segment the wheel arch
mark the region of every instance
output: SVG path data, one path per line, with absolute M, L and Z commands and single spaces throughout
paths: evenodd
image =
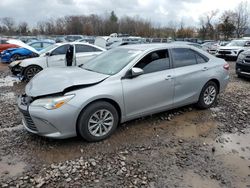
M 26 70 L 29 68 L 35 66 L 33 67 L 37 67 L 41 68 L 42 71 L 44 69 L 40 66 L 35 64 L 30 64 L 32 65 L 29 65 L 25 67 L 23 67 L 21 74 L 22 76 L 26 76 L 24 75 Z
M 33 64 L 26 66 L 22 68 L 22 75 L 25 71 L 26 69 L 27 71 L 27 68 L 34 66 L 41 68 L 43 71 L 43 67 L 40 66 L 36 64 Z
M 215 83 L 216 84 L 218 89 L 218 93 L 220 93 L 220 83 L 218 79 L 214 78 L 212 79 L 211 79 L 207 82 L 206 83 L 206 84 L 211 81 Z
M 118 123 L 122 122 L 121 121 L 122 115 L 122 111 L 120 106 L 115 100 L 108 98 L 100 98 L 89 102 L 87 105 L 82 108 L 77 117 L 76 126 L 75 124 L 77 134 L 78 134 L 78 130 L 77 126 L 81 115 L 86 108 L 92 104 L 96 102 L 101 101 L 107 102 L 114 106 L 118 113 Z

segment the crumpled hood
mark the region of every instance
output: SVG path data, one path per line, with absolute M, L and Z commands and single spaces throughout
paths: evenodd
M 11 39 L 7 41 L 7 43 L 16 45 L 27 49 L 37 54 L 39 54 L 37 50 L 36 50 L 32 47 L 24 43 L 20 40 Z
M 42 71 L 35 76 L 26 86 L 25 91 L 28 96 L 35 97 L 53 94 L 62 92 L 67 88 L 75 86 L 81 86 L 95 84 L 102 81 L 108 77 L 110 76 L 94 72 L 88 71 L 79 67 L 64 67 L 62 68 L 49 68 Z
M 244 48 L 245 47 L 237 46 L 222 46 L 218 48 L 220 49 L 218 50 L 239 50 Z

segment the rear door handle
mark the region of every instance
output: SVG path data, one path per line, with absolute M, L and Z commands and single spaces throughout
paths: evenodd
M 167 75 L 167 78 L 166 76 L 165 80 L 169 80 L 173 78 L 172 75 Z
M 202 71 L 207 71 L 208 69 L 208 67 L 203 67 Z

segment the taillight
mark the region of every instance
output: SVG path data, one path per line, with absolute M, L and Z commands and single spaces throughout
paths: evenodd
M 227 63 L 223 65 L 223 67 L 225 70 L 229 70 L 229 64 Z

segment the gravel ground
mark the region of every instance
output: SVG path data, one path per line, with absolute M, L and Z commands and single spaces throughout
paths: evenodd
M 23 92 L 25 84 L 10 76 L 7 66 L 0 64 L 0 187 L 172 187 L 195 187 L 199 188 L 212 187 L 250 187 L 250 123 L 249 119 L 250 109 L 249 105 L 250 101 L 250 81 L 237 78 L 234 72 L 234 62 L 230 62 L 231 69 L 230 73 L 231 77 L 227 90 L 218 97 L 218 102 L 212 109 L 200 111 L 190 106 L 140 119 L 121 125 L 111 138 L 97 143 L 88 143 L 79 138 L 75 138 L 64 140 L 52 140 L 33 135 L 25 131 L 21 124 L 21 118 L 16 105 L 16 96 Z

